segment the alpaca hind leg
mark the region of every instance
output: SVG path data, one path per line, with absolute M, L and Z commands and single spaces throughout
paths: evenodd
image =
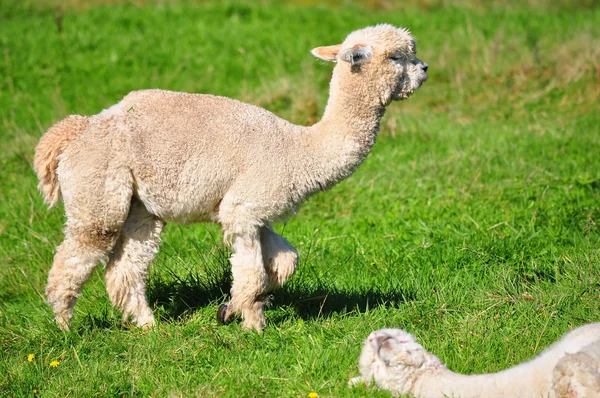
M 108 259 L 108 255 L 118 240 L 124 222 L 129 211 L 132 193 L 132 179 L 130 171 L 116 156 L 111 146 L 98 144 L 107 133 L 103 129 L 86 130 L 86 134 L 71 143 L 61 156 L 57 171 L 67 221 L 64 241 L 57 249 L 52 268 L 49 274 L 46 290 L 48 302 L 53 310 L 59 327 L 67 330 L 71 319 L 73 307 L 77 298 L 81 293 L 82 286 L 99 263 L 105 263 Z
M 164 225 L 163 221 L 148 213 L 143 204 L 134 199 L 126 221 L 123 227 L 120 238 L 107 265 L 105 276 L 107 289 L 111 302 L 123 311 L 123 319 L 127 320 L 130 316 L 133 323 L 137 326 L 146 328 L 151 327 L 155 324 L 153 313 L 147 302 L 146 293 L 146 279 L 149 267 L 159 250 L 160 234 Z
M 118 236 L 118 229 L 98 229 L 93 226 L 85 228 L 67 228 L 66 238 L 57 249 L 52 268 L 49 273 L 46 289 L 47 301 L 54 313 L 57 325 L 63 330 L 68 330 L 72 316 L 72 311 L 77 299 L 81 294 L 83 284 L 87 281 L 95 268 L 98 264 L 107 260 L 109 252 L 113 247 Z
M 286 239 L 276 233 L 271 229 L 267 227 L 261 227 L 261 242 L 264 264 L 268 277 L 267 292 L 282 284 L 290 278 L 295 272 L 298 262 L 298 254 L 295 248 L 288 243 Z
M 242 326 L 246 329 L 254 329 L 260 332 L 265 327 L 264 312 L 264 295 L 267 285 L 267 274 L 263 262 L 261 246 L 259 236 L 259 230 L 254 233 L 235 237 L 233 247 L 234 253 L 231 257 L 233 279 L 230 302 L 219 309 L 218 318 L 221 322 L 227 322 L 234 314 L 242 314 Z

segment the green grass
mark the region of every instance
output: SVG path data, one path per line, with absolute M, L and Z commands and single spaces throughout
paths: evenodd
M 120 2 L 110 7 L 99 1 L 70 1 L 58 15 L 51 2 L 6 0 L 0 10 L 0 329 L 0 396 L 65 396 L 141 396 L 306 397 L 309 392 L 338 397 L 386 397 L 390 394 L 366 388 L 348 389 L 345 383 L 357 373 L 356 363 L 363 338 L 380 327 L 404 327 L 457 372 L 492 372 L 530 358 L 572 327 L 600 319 L 600 10 L 591 3 L 530 1 L 531 5 L 475 2 L 452 8 L 442 1 L 408 2 L 405 8 L 375 1 L 358 7 L 331 1 L 328 6 L 263 3 Z M 430 80 L 408 101 L 391 104 L 372 154 L 356 174 L 330 191 L 312 197 L 292 220 L 276 227 L 299 251 L 302 260 L 296 275 L 273 295 L 273 306 L 267 310 L 267 328 L 262 335 L 243 331 L 238 323 L 217 327 L 215 316 L 218 305 L 226 300 L 230 278 L 220 230 L 215 225 L 166 226 L 161 251 L 150 274 L 148 291 L 160 323 L 155 330 L 141 331 L 121 322 L 106 295 L 101 266 L 93 275 L 75 309 L 73 331 L 64 334 L 55 327 L 42 293 L 53 254 L 62 237 L 63 211 L 44 209 L 30 164 L 37 140 L 50 125 L 69 114 L 96 114 L 131 90 L 151 87 L 226 95 L 261 105 L 296 123 L 309 124 L 317 121 L 326 102 L 331 66 L 315 61 L 308 52 L 312 47 L 339 43 L 351 30 L 382 21 L 408 27 L 418 39 L 419 56 L 430 65 Z

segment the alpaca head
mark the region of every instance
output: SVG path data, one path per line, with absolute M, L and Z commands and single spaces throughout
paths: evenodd
M 415 382 L 422 373 L 430 368 L 443 368 L 444 366 L 439 359 L 424 349 L 411 334 L 399 329 L 380 329 L 370 334 L 364 343 L 359 362 L 359 368 L 362 377 L 368 385 L 373 380 L 378 387 L 396 392 L 400 394 L 406 394 L 410 392 Z
M 599 358 L 596 358 L 593 351 L 596 350 L 600 354 L 600 340 L 585 347 L 580 351 L 572 354 L 568 353 L 557 363 L 553 371 L 553 376 L 552 387 L 554 396 L 562 398 L 593 397 L 600 391 L 600 367 Z
M 405 29 L 386 24 L 382 24 L 355 31 L 349 34 L 342 44 L 331 46 L 319 47 L 312 50 L 312 54 L 321 59 L 338 63 L 335 69 L 340 69 L 349 76 L 361 79 L 371 90 L 376 89 L 381 104 L 386 105 L 392 101 L 406 99 L 427 80 L 427 73 L 428 65 L 416 57 L 416 45 L 414 37 Z M 365 91 L 358 89 L 359 95 L 364 95 Z

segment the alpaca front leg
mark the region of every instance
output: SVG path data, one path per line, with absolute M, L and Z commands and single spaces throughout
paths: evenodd
M 264 266 L 267 272 L 268 278 L 267 292 L 271 290 L 287 281 L 295 272 L 298 262 L 298 254 L 295 248 L 288 243 L 286 239 L 276 233 L 268 227 L 261 227 L 261 242 Z
M 218 318 L 221 322 L 226 322 L 235 314 L 241 314 L 243 320 L 242 325 L 245 329 L 254 329 L 260 332 L 265 327 L 263 294 L 267 286 L 267 274 L 263 264 L 262 253 L 258 230 L 255 234 L 235 237 L 233 246 L 234 252 L 231 258 L 233 281 L 231 291 L 231 299 L 229 303 L 219 309 Z

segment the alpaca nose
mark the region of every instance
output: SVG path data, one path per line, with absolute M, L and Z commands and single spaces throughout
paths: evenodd
M 428 70 L 428 64 L 424 63 L 423 62 L 422 68 L 424 72 L 427 72 Z

